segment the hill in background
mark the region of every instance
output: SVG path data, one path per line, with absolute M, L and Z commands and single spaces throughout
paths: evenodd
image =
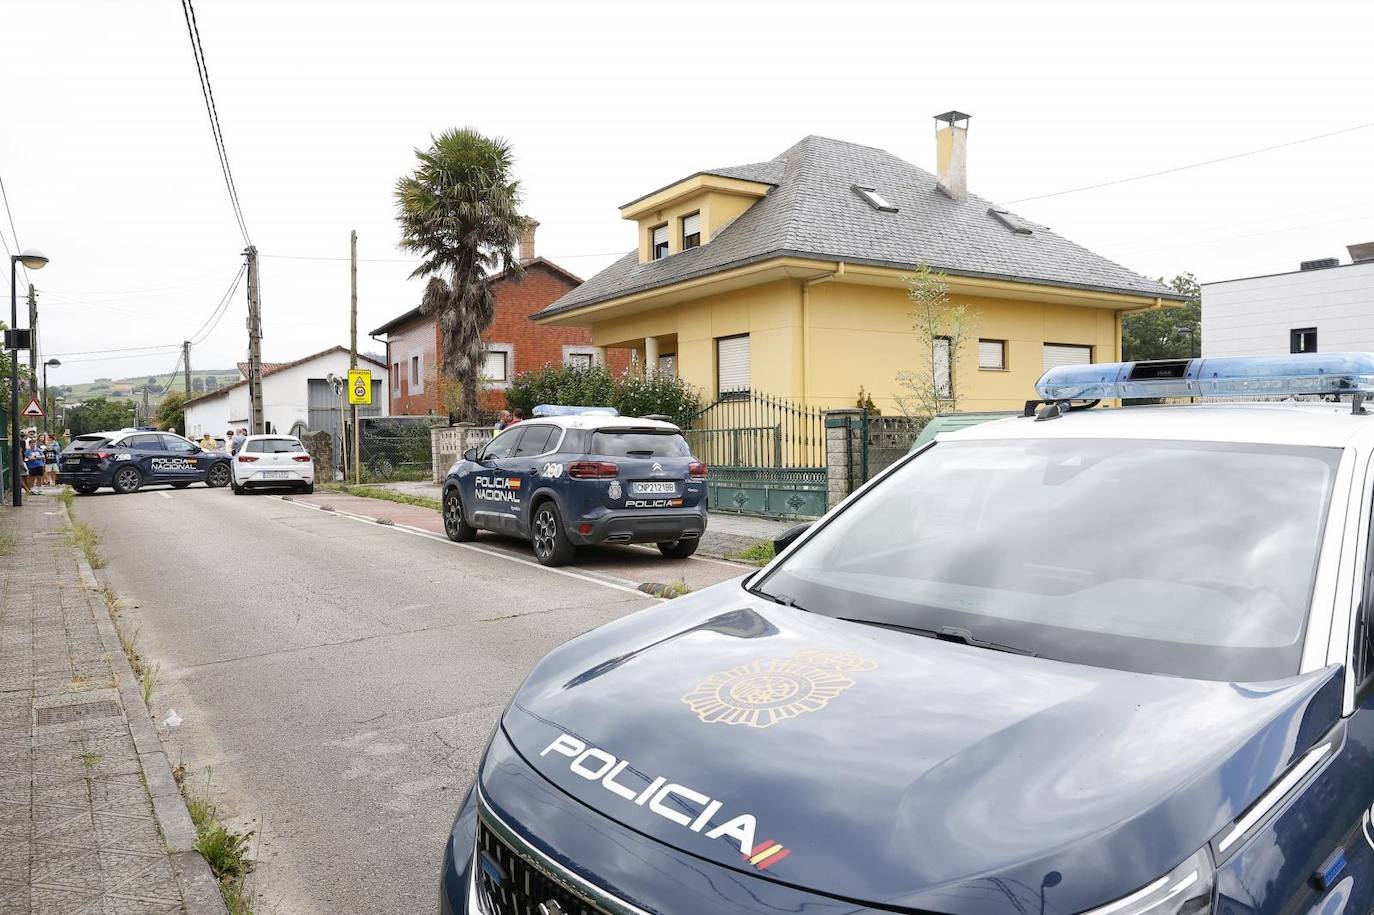
M 139 376 L 116 379 L 100 378 L 92 382 L 60 386 L 61 395 L 69 402 L 78 402 L 94 397 L 104 397 L 110 400 L 142 399 L 142 386 L 152 383 L 148 399 L 154 403 L 169 391 L 182 391 L 184 387 L 184 373 L 178 372 L 173 376 Z M 236 368 L 219 370 L 193 370 L 191 382 L 192 387 L 191 396 L 197 396 L 237 382 L 241 377 Z M 59 386 L 50 384 L 50 390 L 58 390 Z

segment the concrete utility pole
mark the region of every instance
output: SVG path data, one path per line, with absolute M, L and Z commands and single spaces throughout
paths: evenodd
M 247 326 L 249 338 L 249 363 L 248 384 L 250 403 L 250 434 L 264 434 L 264 424 L 262 390 L 261 342 L 261 313 L 257 253 L 256 246 L 249 245 L 244 252 L 247 258 L 248 298 L 248 313 Z
M 149 426 L 151 416 L 149 404 L 149 387 L 146 381 L 142 388 L 142 396 L 143 416 L 144 424 Z M 139 425 L 136 421 L 135 426 Z
M 358 365 L 357 340 L 357 232 L 353 229 L 350 234 L 351 292 L 350 317 L 350 369 L 356 369 Z M 360 483 L 360 435 L 358 406 L 354 403 L 351 408 L 351 417 L 353 433 L 353 474 L 355 483 Z
M 184 395 L 188 399 L 192 396 L 191 379 L 190 349 L 191 345 L 189 341 L 183 341 L 183 354 L 182 358 L 184 369 Z M 185 433 L 184 428 L 181 432 Z
M 29 326 L 31 330 L 31 343 L 29 351 L 31 393 L 36 395 L 38 391 L 38 355 L 39 345 L 37 304 L 34 286 L 30 282 L 28 289 Z

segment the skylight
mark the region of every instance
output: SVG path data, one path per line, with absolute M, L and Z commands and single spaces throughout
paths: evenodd
M 896 213 L 899 209 L 890 203 L 873 187 L 854 185 L 853 190 L 871 206 L 878 211 Z
M 1033 233 L 1032 228 L 1018 217 L 1008 211 L 990 208 L 988 214 L 1000 222 L 1014 233 L 1028 235 Z

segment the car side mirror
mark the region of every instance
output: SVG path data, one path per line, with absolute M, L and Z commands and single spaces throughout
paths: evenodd
M 773 543 L 775 555 L 781 553 L 800 537 L 803 533 L 811 527 L 814 522 L 805 522 L 791 527 L 775 538 Z
M 465 451 L 462 456 L 465 461 L 476 462 L 478 459 L 478 448 L 472 447 Z

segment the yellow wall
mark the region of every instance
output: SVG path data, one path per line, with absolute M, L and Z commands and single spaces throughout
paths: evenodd
M 752 386 L 757 390 L 823 407 L 854 406 L 861 384 L 885 413 L 896 412 L 897 372 L 915 368 L 919 359 L 905 289 L 836 282 L 811 286 L 805 335 L 803 331 L 801 282 L 782 280 L 591 324 L 594 345 L 642 349 L 645 336 L 660 337 L 660 354 L 676 351 L 678 376 L 699 388 L 708 402 L 716 395 L 715 338 L 744 333 L 751 335 Z M 1014 410 L 1034 396 L 1033 384 L 1042 374 L 1044 342 L 1094 346 L 1094 362 L 1118 361 L 1120 357 L 1117 313 L 1110 309 L 995 298 L 954 296 L 976 315 L 974 331 L 953 368 L 960 410 Z M 1007 371 L 978 369 L 976 338 L 1007 340 Z
M 651 260 L 652 228 L 667 223 L 670 256 L 682 251 L 681 218 L 695 212 L 700 212 L 701 244 L 708 244 L 713 236 L 751 206 L 758 198 L 710 190 L 705 190 L 697 194 L 675 201 L 666 206 L 646 212 L 638 219 L 641 263 Z

